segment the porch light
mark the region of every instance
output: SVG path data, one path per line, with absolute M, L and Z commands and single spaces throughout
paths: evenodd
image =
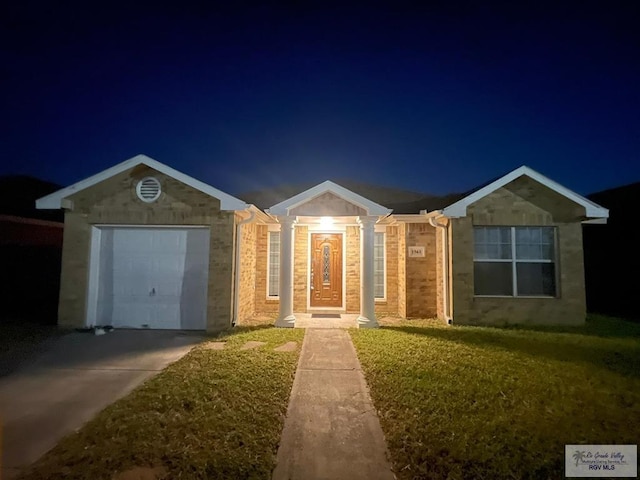
M 321 227 L 326 228 L 330 227 L 332 226 L 334 222 L 332 217 L 328 217 L 324 216 L 320 218 L 320 223 Z

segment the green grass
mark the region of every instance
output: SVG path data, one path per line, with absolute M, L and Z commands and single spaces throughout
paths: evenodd
M 427 321 L 407 321 L 397 326 L 373 330 L 352 330 L 351 334 L 377 409 L 399 479 L 419 479 L 564 478 L 564 444 L 638 444 L 640 439 L 640 325 L 602 317 L 592 317 L 585 327 L 559 328 L 512 328 L 448 327 Z
M 213 341 L 227 341 L 226 349 L 219 351 L 207 349 L 204 343 L 127 396 L 108 407 L 78 432 L 67 437 L 39 461 L 21 479 L 111 479 L 118 473 L 136 467 L 156 467 L 164 469 L 167 478 L 194 479 L 198 478 L 225 479 L 270 478 L 280 437 L 304 331 L 295 329 L 254 328 L 237 330 Z M 299 342 L 296 352 L 274 352 L 273 348 L 289 341 Z M 242 351 L 238 348 L 248 340 L 262 341 L 268 344 L 255 350 Z

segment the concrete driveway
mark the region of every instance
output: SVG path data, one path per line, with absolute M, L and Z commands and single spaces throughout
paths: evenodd
M 191 348 L 202 340 L 202 335 L 171 331 L 147 330 L 118 330 L 99 337 L 89 333 L 72 333 L 56 339 L 42 352 L 8 376 L 0 379 L 0 425 L 2 437 L 2 458 L 0 478 L 11 478 L 57 444 L 62 437 L 78 429 L 105 407 L 128 393 L 143 382 L 186 354 Z

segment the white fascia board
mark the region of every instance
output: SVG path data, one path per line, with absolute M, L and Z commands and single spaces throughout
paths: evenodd
M 262 224 L 268 224 L 275 223 L 275 220 L 263 211 L 253 204 L 248 204 L 248 212 L 254 212 L 255 218 L 255 222 Z
M 339 185 L 328 180 L 271 207 L 266 211 L 272 215 L 288 215 L 290 210 L 311 200 L 325 193 L 332 193 L 348 202 L 356 205 L 366 210 L 369 216 L 373 216 L 388 215 L 393 211 L 368 199 Z
M 491 193 L 523 175 L 525 175 L 576 203 L 584 207 L 588 218 L 608 218 L 609 213 L 607 209 L 572 191 L 552 180 L 526 166 L 521 166 L 508 174 L 462 199 L 443 209 L 443 214 L 448 217 L 455 218 L 466 216 L 468 206 Z
M 220 200 L 220 206 L 221 210 L 243 210 L 249 208 L 246 203 L 207 184 L 163 164 L 145 155 L 140 154 L 72 185 L 41 198 L 36 201 L 36 207 L 39 209 L 58 209 L 62 207 L 62 200 L 66 197 L 83 190 L 138 165 L 143 164 L 177 180 L 193 188 Z

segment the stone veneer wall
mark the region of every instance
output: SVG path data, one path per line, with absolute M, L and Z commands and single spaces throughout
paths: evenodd
M 584 212 L 576 211 L 576 205 L 563 202 L 545 203 L 545 209 L 521 197 L 508 188 L 501 188 L 468 207 L 468 216 L 452 220 L 452 269 L 453 297 L 453 322 L 463 324 L 493 324 L 516 323 L 549 324 L 583 324 L 586 316 L 582 236 L 582 225 L 576 215 Z M 557 230 L 557 244 L 558 296 L 554 298 L 475 297 L 473 271 L 473 225 L 534 226 L 555 226 Z
M 96 224 L 140 225 L 174 225 L 178 226 L 193 225 L 210 227 L 210 248 L 207 311 L 207 330 L 216 331 L 228 328 L 231 323 L 233 283 L 235 222 L 233 212 L 222 212 L 219 208 L 219 201 L 174 179 L 143 165 L 139 165 L 68 197 L 73 203 L 73 209 L 66 210 L 62 257 L 62 266 L 58 320 L 59 326 L 72 327 L 81 327 L 85 325 L 87 305 L 87 290 L 92 226 Z M 138 180 L 151 175 L 161 182 L 162 193 L 158 200 L 152 203 L 145 203 L 138 199 L 135 190 Z

